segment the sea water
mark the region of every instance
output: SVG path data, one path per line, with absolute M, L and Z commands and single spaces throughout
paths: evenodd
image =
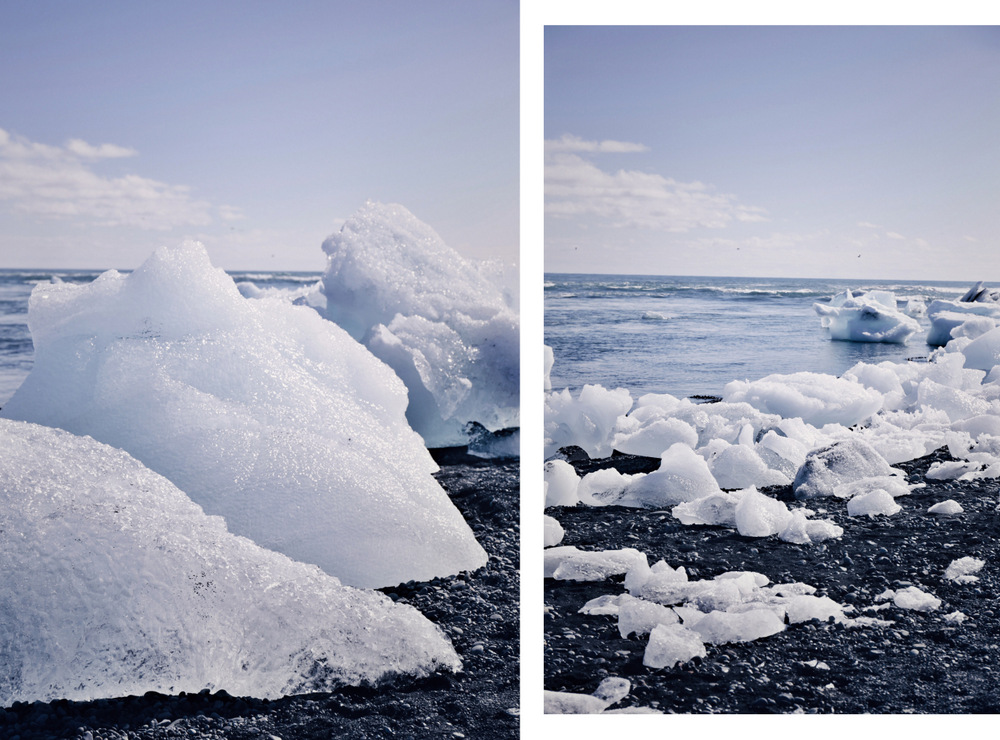
M 6 269 L 0 271 L 0 408 L 7 402 L 29 373 L 33 364 L 33 347 L 27 323 L 28 300 L 35 285 L 55 281 L 84 284 L 91 282 L 104 271 L 68 270 L 24 270 Z M 319 272 L 229 272 L 230 276 L 238 283 L 250 283 L 262 290 L 274 289 L 286 292 L 294 292 L 318 281 L 323 274 Z
M 549 274 L 545 275 L 545 343 L 553 349 L 555 363 L 550 374 L 553 390 L 571 389 L 574 393 L 585 384 L 627 388 L 634 398 L 646 393 L 669 393 L 679 397 L 720 395 L 725 384 L 733 380 L 755 380 L 770 374 L 808 371 L 838 375 L 859 362 L 875 363 L 926 357 L 932 349 L 925 343 L 928 319 L 918 316 L 922 329 L 904 345 L 831 341 L 812 305 L 845 290 L 890 290 L 896 295 L 901 310 L 911 300 L 958 299 L 972 283 L 811 279 Z

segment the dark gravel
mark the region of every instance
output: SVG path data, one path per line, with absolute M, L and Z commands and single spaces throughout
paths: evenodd
M 773 582 L 802 581 L 818 588 L 817 593 L 863 610 L 856 613 L 894 621 L 890 627 L 851 627 L 814 621 L 788 626 L 784 632 L 757 641 L 707 647 L 707 657 L 672 669 L 652 670 L 641 664 L 647 638 L 621 639 L 615 617 L 578 615 L 578 609 L 591 598 L 625 591 L 621 575 L 596 584 L 545 580 L 545 689 L 591 693 L 606 675 L 629 678 L 633 690 L 617 707 L 638 706 L 680 713 L 992 713 L 1000 711 L 1000 517 L 997 510 L 999 481 L 933 482 L 897 500 L 904 510 L 890 517 L 848 517 L 843 499 L 819 499 L 808 504 L 844 528 L 844 537 L 817 545 L 795 545 L 772 538 L 750 539 L 723 527 L 683 526 L 667 512 L 616 507 L 555 507 L 547 510 L 567 531 L 562 544 L 593 550 L 634 548 L 646 553 L 651 564 L 662 558 L 673 567 L 684 566 L 692 579 L 709 578 L 730 570 L 753 570 L 767 575 Z M 864 611 L 883 590 L 913 585 L 934 595 L 944 602 L 937 612 L 924 613 L 891 607 L 878 612 Z M 969 555 L 986 561 L 978 583 L 960 585 L 944 579 L 943 572 L 952 560 Z M 629 473 L 654 470 L 660 461 L 618 455 L 602 461 L 574 460 L 579 473 L 611 465 Z M 924 458 L 899 466 L 917 483 L 933 461 L 951 459 L 944 449 Z M 927 507 L 947 499 L 957 500 L 966 511 L 956 516 L 927 515 Z M 795 501 L 790 486 L 764 490 L 788 503 Z M 970 618 L 957 626 L 943 621 L 942 616 L 958 609 Z M 806 665 L 817 660 L 830 668 Z
M 421 680 L 401 677 L 368 687 L 345 687 L 335 692 L 288 697 L 273 701 L 233 697 L 224 692 L 169 696 L 153 693 L 143 696 L 85 702 L 20 703 L 0 711 L 0 738 L 7 740 L 33 740 L 37 738 L 85 738 L 89 740 L 116 738 L 231 738 L 239 740 L 306 740 L 331 737 L 468 738 L 495 740 L 519 736 L 519 590 L 518 461 L 493 462 L 465 456 L 460 450 L 433 451 L 442 468 L 436 476 L 461 511 L 491 558 L 486 566 L 472 573 L 382 590 L 396 601 L 412 604 L 444 629 L 462 658 L 465 670 L 459 674 L 442 672 Z

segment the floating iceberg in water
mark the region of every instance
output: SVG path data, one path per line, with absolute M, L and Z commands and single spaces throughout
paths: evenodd
M 410 606 L 396 605 L 384 595 L 348 588 L 316 567 L 299 563 L 228 532 L 223 519 L 207 515 L 175 486 L 122 451 L 66 432 L 23 422 L 0 421 L 0 583 L 0 707 L 16 701 L 86 700 L 154 691 L 169 693 L 224 689 L 234 695 L 265 697 L 328 690 L 340 684 L 373 681 L 389 673 L 427 674 L 441 667 L 458 670 L 459 658 L 440 630 Z
M 909 337 L 921 329 L 918 322 L 898 309 L 895 295 L 887 291 L 871 291 L 855 295 L 849 290 L 832 298 L 829 304 L 815 303 L 814 308 L 821 318 L 822 326 L 829 330 L 831 339 L 860 342 L 905 343 Z
M 437 469 L 418 435 L 406 424 L 406 390 L 393 372 L 342 330 L 310 310 L 277 299 L 245 300 L 225 273 L 212 267 L 202 245 L 188 242 L 180 247 L 159 249 L 129 277 L 109 270 L 89 285 L 41 284 L 31 293 L 28 321 L 36 351 L 34 369 L 3 410 L 3 416 L 60 427 L 125 450 L 181 488 L 209 513 L 224 516 L 231 531 L 301 561 L 313 563 L 351 585 L 374 587 L 447 575 L 484 565 L 487 557 L 456 508 L 430 474 Z
M 519 320 L 517 314 L 516 281 L 489 263 L 475 264 L 462 258 L 442 241 L 436 232 L 401 206 L 369 202 L 322 245 L 329 258 L 323 284 L 327 300 L 326 315 L 393 368 L 409 389 L 408 419 L 430 448 L 466 443 L 465 423 L 476 421 L 491 430 L 519 426 Z
M 964 323 L 978 318 L 992 321 L 994 326 L 1000 323 L 1000 291 L 991 291 L 983 288 L 984 282 L 979 282 L 958 300 L 949 300 L 941 299 L 933 301 L 927 308 L 927 315 L 932 323 L 928 334 L 927 343 L 932 346 L 944 346 L 954 337 L 953 332 Z

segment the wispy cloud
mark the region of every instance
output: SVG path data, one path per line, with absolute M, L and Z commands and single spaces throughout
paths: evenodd
M 632 170 L 604 171 L 582 155 L 601 153 L 631 153 L 647 151 L 645 146 L 629 142 L 607 141 L 588 141 L 567 134 L 560 139 L 546 141 L 545 190 L 546 214 L 567 218 L 589 215 L 597 216 L 610 226 L 663 230 L 673 232 L 685 232 L 697 227 L 722 228 L 734 221 L 767 221 L 764 209 L 741 205 L 734 195 L 715 193 L 711 186 L 697 181 L 685 183 L 657 174 Z
M 138 154 L 136 150 L 107 143 L 96 146 L 89 144 L 81 139 L 71 139 L 66 144 L 66 149 L 70 152 L 82 158 L 89 159 L 118 158 L 135 156 Z
M 545 141 L 545 153 L 574 152 L 630 153 L 635 152 L 644 152 L 650 150 L 645 145 L 634 143 L 611 140 L 597 141 L 589 141 L 573 135 L 565 134 L 559 139 Z
M 90 224 L 110 226 L 130 226 L 148 229 L 167 230 L 180 226 L 203 226 L 212 223 L 213 206 L 206 201 L 193 198 L 187 186 L 169 184 L 133 174 L 109 178 L 93 170 L 98 161 L 136 156 L 136 150 L 112 144 L 92 145 L 79 139 L 71 139 L 62 147 L 37 143 L 0 129 L 0 202 L 6 202 L 12 211 L 44 218 L 78 219 Z M 227 219 L 239 216 L 238 209 L 222 206 L 220 216 Z

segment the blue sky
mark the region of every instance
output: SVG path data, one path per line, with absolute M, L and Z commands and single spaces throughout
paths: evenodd
M 321 242 L 368 199 L 402 203 L 466 257 L 518 259 L 518 4 L 513 0 L 475 4 L 458 0 L 343 2 L 60 2 L 41 0 L 35 3 L 3 3 L 0 15 L 0 267 L 135 267 L 154 247 L 192 237 L 202 239 L 217 265 L 232 269 L 323 269 Z
M 1000 42 L 1000 29 L 984 27 L 809 27 L 549 26 L 545 32 L 546 271 L 915 279 L 1000 280 Z

